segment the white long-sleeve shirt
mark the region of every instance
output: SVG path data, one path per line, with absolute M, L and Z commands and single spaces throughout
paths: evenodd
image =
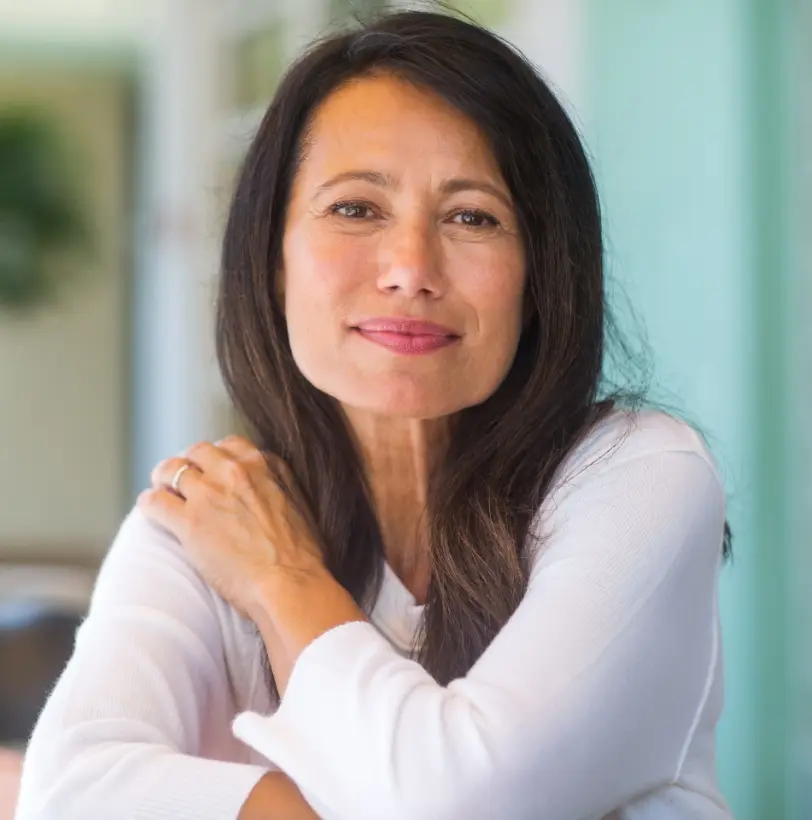
M 203 583 L 174 539 L 135 510 L 126 518 L 101 569 L 88 616 L 79 630 L 74 654 L 43 711 L 27 750 L 17 820 L 233 820 L 262 773 L 276 767 L 289 774 L 324 820 L 723 820 L 731 817 L 716 784 L 714 735 L 723 700 L 717 596 L 725 507 L 723 487 L 713 461 L 695 431 L 662 413 L 644 412 L 632 423 L 620 412 L 602 422 L 565 462 L 535 524 L 544 541 L 534 556 L 528 591 L 517 610 L 466 676 L 441 687 L 408 654 L 422 610 L 389 567 L 369 621 L 334 627 L 307 646 L 294 665 L 281 706 L 274 712 L 267 692 L 256 631 Z

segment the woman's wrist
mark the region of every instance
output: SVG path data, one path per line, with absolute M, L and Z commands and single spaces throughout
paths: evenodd
M 310 572 L 277 568 L 259 583 L 255 597 L 255 603 L 249 615 L 257 626 L 265 644 L 279 692 L 283 693 L 294 664 L 305 647 L 332 628 L 348 622 L 367 620 L 365 613 L 359 608 L 351 596 L 327 570 Z

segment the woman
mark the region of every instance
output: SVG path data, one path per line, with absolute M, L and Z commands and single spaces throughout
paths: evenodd
M 105 562 L 73 657 L 42 715 L 27 753 L 18 818 L 105 818 L 416 820 L 716 819 L 730 816 L 715 782 L 714 734 L 722 699 L 716 584 L 725 540 L 725 494 L 712 460 L 696 432 L 666 415 L 599 398 L 605 327 L 600 217 L 593 180 L 576 132 L 553 94 L 522 58 L 489 33 L 460 20 L 427 13 L 400 13 L 317 44 L 286 75 L 245 160 L 226 229 L 218 319 L 219 360 L 232 395 L 256 436 L 201 443 L 158 465 Z

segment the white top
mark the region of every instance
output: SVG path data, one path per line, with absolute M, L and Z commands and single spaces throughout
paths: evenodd
M 422 610 L 389 567 L 370 622 L 355 622 L 334 628 L 307 646 L 294 666 L 282 704 L 272 715 L 256 632 L 198 578 L 175 540 L 134 510 L 125 520 L 100 573 L 89 614 L 78 633 L 75 652 L 34 729 L 24 768 L 17 820 L 233 820 L 257 780 L 274 764 L 291 776 L 323 820 L 719 820 L 732 817 L 716 787 L 714 732 L 723 702 L 717 599 L 725 505 L 723 487 L 713 462 L 696 432 L 666 415 L 646 411 L 632 424 L 619 412 L 606 419 L 566 461 L 536 523 L 547 539 L 534 559 L 528 591 L 519 608 L 467 675 L 443 687 L 406 655 Z

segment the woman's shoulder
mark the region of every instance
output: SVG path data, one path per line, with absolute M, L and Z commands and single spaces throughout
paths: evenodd
M 620 466 L 632 460 L 643 458 L 656 459 L 670 453 L 680 453 L 689 454 L 704 462 L 721 484 L 718 466 L 703 437 L 696 429 L 686 422 L 665 412 L 653 409 L 632 410 L 624 408 L 616 408 L 595 424 L 563 461 L 554 483 L 553 492 L 562 489 L 576 478 L 588 478 Z
M 675 551 L 698 549 L 720 557 L 726 506 L 724 485 L 715 461 L 701 434 L 688 423 L 659 410 L 632 411 L 617 409 L 599 421 L 564 460 L 534 522 L 534 532 L 540 538 L 533 551 L 535 571 L 564 554 L 590 555 L 602 561 L 616 549 L 659 556 L 671 562 Z
M 136 505 L 123 519 L 100 569 L 93 591 L 88 620 L 92 623 L 115 622 L 123 638 L 134 645 L 159 627 L 176 641 L 176 646 L 189 646 L 198 657 L 202 653 L 216 667 L 221 667 L 234 701 L 241 709 L 251 703 L 257 680 L 262 673 L 260 645 L 254 625 L 238 613 L 209 587 L 195 569 L 180 541 L 170 531 L 148 519 Z

